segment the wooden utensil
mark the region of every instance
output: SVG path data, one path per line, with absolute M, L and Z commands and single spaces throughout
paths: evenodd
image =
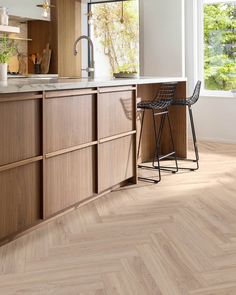
M 41 69 L 43 74 L 47 74 L 49 71 L 51 56 L 52 51 L 51 51 L 49 43 L 48 43 L 45 49 L 43 50 L 43 54 L 41 64 Z

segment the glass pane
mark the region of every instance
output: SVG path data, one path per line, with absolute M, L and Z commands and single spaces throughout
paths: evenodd
M 90 26 L 90 35 L 94 43 L 95 51 L 95 63 L 96 77 L 108 76 L 113 75 L 113 73 L 125 72 L 130 72 L 134 73 L 139 71 L 139 11 L 138 0 L 131 1 L 124 1 L 103 3 L 99 4 L 100 3 L 91 4 L 92 18 Z
M 204 62 L 204 69 L 205 89 L 210 90 L 230 90 L 236 88 L 236 1 L 222 3 L 208 4 L 204 4 L 204 40 L 205 46 L 204 55 L 205 53 Z

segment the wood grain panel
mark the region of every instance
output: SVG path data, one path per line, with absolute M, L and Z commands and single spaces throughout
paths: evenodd
M 144 162 L 149 161 L 153 157 L 155 149 L 154 131 L 152 118 L 151 111 L 147 111 L 145 115 L 145 118 L 143 130 L 140 155 L 139 162 Z M 148 100 L 153 100 L 158 91 L 160 84 L 150 84 L 146 85 L 138 85 L 137 98 L 137 102 Z M 141 127 L 141 119 L 142 113 L 138 111 L 137 122 L 137 142 L 139 142 L 140 131 Z
M 33 224 L 40 219 L 40 212 L 41 206 L 40 197 L 41 187 L 40 189 L 41 181 L 41 169 L 40 162 L 27 165 L 13 169 L 8 170 L 0 173 L 0 186 L 1 190 L 0 213 L 0 239 L 13 233 L 23 229 Z
M 185 158 L 187 155 L 187 123 L 186 110 L 184 107 L 180 107 L 172 106 L 169 110 L 173 134 L 177 156 Z M 141 147 L 141 156 L 139 160 L 143 162 L 148 161 L 152 159 L 155 149 L 155 145 L 153 123 L 151 111 L 147 111 L 145 117 L 142 142 Z M 155 96 L 161 84 L 153 84 L 149 85 L 138 85 L 138 100 L 152 100 Z M 162 139 L 161 150 L 162 154 L 166 154 L 172 151 L 171 141 L 170 139 L 168 126 L 166 121 Z M 186 98 L 186 82 L 179 82 L 177 86 L 175 98 Z M 139 141 L 140 127 L 140 117 L 138 117 L 137 123 L 138 127 L 138 131 L 137 136 Z M 156 122 L 158 128 L 160 120 L 157 115 Z
M 92 95 L 85 95 L 81 96 L 66 97 L 55 99 L 45 99 L 45 118 L 46 122 L 45 135 L 46 153 L 52 152 L 90 142 L 96 140 L 96 122 L 95 97 Z
M 62 155 L 45 160 L 45 219 L 79 202 L 84 200 L 89 197 L 93 196 L 96 190 L 95 186 L 96 182 L 95 176 L 96 170 L 96 160 L 95 147 L 91 147 Z
M 130 135 L 132 136 L 127 136 L 122 138 L 107 142 L 99 145 L 99 166 L 98 164 L 99 170 L 99 191 L 101 192 L 114 186 L 136 175 L 135 174 L 133 163 L 134 159 L 134 151 L 133 147 L 134 141 L 134 135 Z
M 169 111 L 171 122 L 172 129 L 176 152 L 178 157 L 185 158 L 187 157 L 187 120 L 186 107 L 172 106 L 169 109 Z M 164 131 L 161 150 L 163 154 L 166 154 L 172 151 L 172 147 L 170 135 L 168 126 L 167 121 L 164 128 Z M 179 82 L 177 86 L 175 98 L 186 98 L 186 82 Z
M 28 37 L 33 39 L 28 43 L 29 49 L 29 53 L 37 52 L 41 53 L 48 42 L 52 51 L 51 64 L 49 73 L 57 73 L 61 76 L 81 76 L 81 53 L 75 58 L 73 54 L 73 45 L 75 41 L 81 34 L 81 1 L 77 0 L 51 0 L 51 4 L 55 5 L 55 8 L 51 9 L 51 21 L 29 21 L 28 28 Z M 34 71 L 32 63 L 29 63 L 29 71 L 30 73 Z
M 81 76 L 81 52 L 76 58 L 73 54 L 73 45 L 75 41 L 81 34 L 81 1 L 75 0 L 51 0 L 51 3 L 57 7 L 51 10 L 52 18 L 51 25 L 54 33 L 52 37 L 52 47 L 53 51 L 52 64 L 58 63 L 56 68 L 60 76 Z M 51 66 L 54 68 L 54 65 Z
M 0 166 L 14 162 L 23 160 L 29 158 L 39 156 L 41 152 L 41 142 L 40 138 L 41 122 L 41 100 L 24 100 L 26 101 L 0 102 Z
M 48 43 L 51 45 L 53 36 L 56 32 L 53 32 L 51 22 L 39 20 L 33 20 L 29 21 L 28 22 L 28 38 L 32 39 L 33 40 L 28 42 L 28 52 L 29 54 L 36 53 L 42 53 Z M 28 72 L 31 73 L 35 73 L 34 66 L 33 62 L 30 60 L 28 64 Z M 57 70 L 55 67 L 55 71 L 50 65 L 49 72 L 49 73 L 53 74 L 53 73 L 57 74 Z M 53 54 L 55 53 L 54 51 Z
M 99 115 L 100 121 L 99 119 L 100 138 L 109 137 L 118 134 L 124 133 L 133 130 L 133 126 L 134 114 L 133 109 L 134 105 L 133 102 L 135 98 L 134 91 L 126 91 L 122 92 L 100 93 L 99 98 Z

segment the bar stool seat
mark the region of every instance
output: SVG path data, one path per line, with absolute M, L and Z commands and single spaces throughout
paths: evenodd
M 164 100 L 163 99 L 159 101 L 147 101 L 139 102 L 137 105 L 138 108 L 145 109 L 152 109 L 156 110 L 160 109 L 161 110 L 165 109 L 171 105 L 172 101 L 173 100 L 168 99 Z
M 159 176 L 157 180 L 152 179 L 143 177 L 139 177 L 140 180 L 146 181 L 150 181 L 156 183 L 161 181 L 161 170 L 168 171 L 174 173 L 178 172 L 178 166 L 175 149 L 172 131 L 171 124 L 169 116 L 169 108 L 173 101 L 177 85 L 175 81 L 170 83 L 162 83 L 159 91 L 156 96 L 153 100 L 143 101 L 138 103 L 137 106 L 138 110 L 142 111 L 143 115 L 141 121 L 141 128 L 138 149 L 138 157 L 139 157 L 142 135 L 145 116 L 146 111 L 151 110 L 152 112 L 153 123 L 154 131 L 155 145 L 156 143 L 155 153 L 153 157 L 152 167 L 144 165 L 138 165 L 138 168 L 147 169 L 149 170 L 152 169 L 158 170 Z M 160 155 L 160 147 L 164 126 L 166 118 L 167 119 L 169 128 L 170 135 L 173 151 L 167 155 Z M 174 168 L 165 167 L 160 165 L 160 161 L 170 156 L 173 156 L 175 159 L 176 167 Z M 157 116 L 160 116 L 161 118 L 159 129 L 157 132 L 156 119 Z M 157 165 L 154 163 L 157 162 Z

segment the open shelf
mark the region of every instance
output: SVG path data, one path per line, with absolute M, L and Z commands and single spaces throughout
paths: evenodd
M 20 29 L 19 27 L 7 26 L 0 25 L 0 32 L 3 33 L 20 33 Z
M 28 38 L 23 38 L 9 35 L 8 38 L 8 39 L 12 40 L 23 41 L 32 41 L 32 39 Z M 3 37 L 3 33 L 0 33 L 0 37 Z

